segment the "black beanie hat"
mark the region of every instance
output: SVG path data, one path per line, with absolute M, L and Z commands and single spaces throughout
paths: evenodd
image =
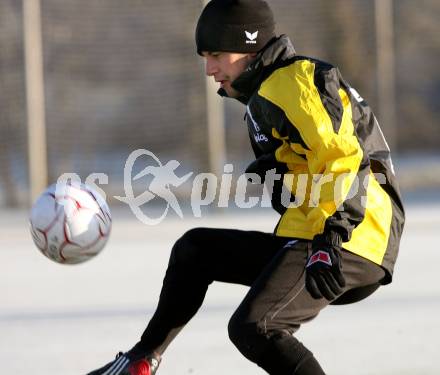
M 198 21 L 196 29 L 196 37 L 197 53 L 201 55 L 203 51 L 213 52 L 217 51 L 246 53 L 259 52 L 275 35 L 275 24 L 272 11 L 267 3 L 262 0 L 211 0 L 204 9 Z

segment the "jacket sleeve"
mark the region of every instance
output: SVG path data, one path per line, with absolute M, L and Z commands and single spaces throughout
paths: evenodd
M 364 153 L 356 134 L 352 114 L 349 88 L 345 87 L 337 69 L 328 65 L 318 66 L 309 61 L 299 61 L 284 70 L 271 75 L 257 93 L 266 103 L 265 110 L 268 121 L 272 123 L 273 129 L 287 138 L 293 152 L 302 154 L 307 162 L 308 170 L 313 180 L 311 186 L 309 203 L 312 208 L 307 211 L 307 221 L 318 226 L 317 234 L 314 239 L 338 245 L 349 240 L 353 229 L 363 220 L 365 212 L 363 201 L 366 191 L 363 182 L 370 169 L 368 157 Z

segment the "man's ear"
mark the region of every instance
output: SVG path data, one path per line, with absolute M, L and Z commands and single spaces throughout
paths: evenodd
M 249 63 L 253 61 L 257 55 L 257 53 L 248 53 L 247 58 L 247 59 Z

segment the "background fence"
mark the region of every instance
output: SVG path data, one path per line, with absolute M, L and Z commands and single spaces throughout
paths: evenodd
M 83 178 L 93 172 L 107 173 L 110 184 L 103 189 L 123 196 L 123 169 L 126 158 L 135 149 L 144 148 L 153 152 L 163 161 L 178 159 L 183 169 L 198 172 L 209 170 L 206 98 L 203 61 L 195 52 L 194 37 L 195 24 L 202 8 L 202 1 L 176 0 L 163 1 L 119 0 L 41 0 L 41 10 L 49 182 L 53 182 L 64 172 L 75 172 Z M 394 0 L 392 26 L 393 34 L 396 117 L 394 124 L 382 122 L 383 130 L 394 146 L 394 152 L 404 191 L 420 188 L 439 189 L 440 183 L 436 171 L 440 163 L 439 105 L 440 81 L 437 70 L 440 53 L 439 34 L 440 3 L 435 0 Z M 330 61 L 339 66 L 344 76 L 378 112 L 378 65 L 377 54 L 378 36 L 376 30 L 374 0 L 271 0 L 277 22 L 277 31 L 291 36 L 298 53 Z M 1 0 L 0 5 L 0 206 L 20 206 L 28 203 L 29 192 L 23 28 L 23 2 L 16 0 Z M 252 158 L 241 105 L 232 101 L 225 101 L 225 125 L 228 162 L 240 167 L 245 166 Z

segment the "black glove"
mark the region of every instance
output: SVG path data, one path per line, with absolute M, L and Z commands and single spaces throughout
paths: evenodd
M 334 233 L 327 235 L 316 235 L 312 243 L 312 254 L 309 258 L 306 264 L 306 288 L 314 299 L 318 299 L 323 297 L 330 301 L 333 300 L 344 291 L 345 281 L 342 271 L 341 256 L 340 257 L 341 247 L 341 239 L 339 235 Z

